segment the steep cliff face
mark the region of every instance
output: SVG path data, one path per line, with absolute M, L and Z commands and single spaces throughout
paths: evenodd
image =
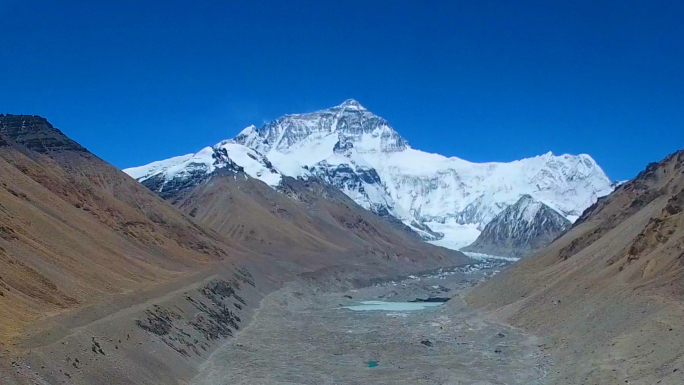
M 527 256 L 549 244 L 571 226 L 571 222 L 545 204 L 536 200 L 529 195 L 524 195 L 520 200 L 500 213 L 491 221 L 485 227 L 475 242 L 462 250 L 500 256 L 514 257 L 519 258 Z
M 682 383 L 684 379 L 681 368 L 684 364 L 684 326 L 681 321 L 684 314 L 684 151 L 679 151 L 656 163 L 652 163 L 634 179 L 622 184 L 611 194 L 589 207 L 565 234 L 531 257 L 522 261 L 473 292 L 469 299 L 471 303 L 490 309 L 514 324 L 549 337 L 563 364 L 558 369 L 563 383 Z
M 424 238 L 446 247 L 457 249 L 473 242 L 488 223 L 505 208 L 514 204 L 525 194 L 541 201 L 571 221 L 575 220 L 584 209 L 612 190 L 611 183 L 601 169 L 589 155 L 544 155 L 508 163 L 473 163 L 462 159 L 427 153 L 411 148 L 408 142 L 383 119 L 369 111 L 355 100 L 348 100 L 338 106 L 312 113 L 287 115 L 258 128 L 254 126 L 247 127 L 232 140 L 222 142 L 246 147 L 264 156 L 280 174 L 304 180 L 313 175 L 339 188 L 363 207 L 385 217 L 397 218 Z M 194 155 L 187 155 L 124 171 L 141 181 L 154 177 L 160 180 L 157 184 L 176 179 L 172 184 L 183 184 L 195 170 L 179 171 L 178 162 L 186 162 Z M 212 167 L 206 167 L 200 172 L 209 172 Z

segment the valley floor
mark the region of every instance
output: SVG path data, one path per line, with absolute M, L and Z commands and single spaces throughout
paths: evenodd
M 550 381 L 547 374 L 553 365 L 544 343 L 535 337 L 498 323 L 481 313 L 470 310 L 461 299 L 484 275 L 480 272 L 470 274 L 460 273 L 447 276 L 405 280 L 398 283 L 390 282 L 363 289 L 339 293 L 323 292 L 296 281 L 264 298 L 251 323 L 234 338 L 211 355 L 194 384 L 483 384 L 544 384 Z M 454 297 L 441 307 L 408 312 L 378 311 L 352 311 L 341 307 L 365 301 L 405 301 L 429 296 Z

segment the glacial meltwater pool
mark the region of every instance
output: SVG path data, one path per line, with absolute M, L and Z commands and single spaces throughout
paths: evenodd
M 341 308 L 357 311 L 414 311 L 432 307 L 437 307 L 443 305 L 443 302 L 396 302 L 374 301 L 363 301 L 358 305 L 344 306 Z
M 366 364 L 368 368 L 373 368 L 378 366 L 379 364 L 379 362 L 374 360 L 370 360 L 372 361 L 367 361 Z

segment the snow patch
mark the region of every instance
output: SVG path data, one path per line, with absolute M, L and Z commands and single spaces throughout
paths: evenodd
M 128 175 L 137 180 L 143 180 L 148 178 L 158 172 L 185 162 L 194 156 L 194 154 L 188 154 L 179 156 L 160 161 L 156 161 L 146 165 L 137 167 L 128 168 L 124 170 Z
M 476 260 L 483 261 L 495 259 L 508 261 L 513 262 L 519 261 L 520 259 L 521 258 L 510 257 L 498 256 L 480 253 L 470 252 L 464 252 L 464 254 L 471 258 Z
M 229 141 L 218 143 L 218 145 L 214 147 L 226 150 L 230 159 L 238 165 L 244 168 L 244 172 L 252 177 L 260 180 L 272 187 L 277 186 L 281 180 L 281 174 L 269 164 L 270 162 L 262 155 L 251 149 L 239 144 Z
M 428 241 L 428 243 L 454 250 L 458 250 L 473 243 L 481 233 L 476 224 L 459 224 L 452 220 L 444 224 L 437 222 L 427 222 L 426 224 L 434 231 L 445 234 L 442 239 L 432 241 Z

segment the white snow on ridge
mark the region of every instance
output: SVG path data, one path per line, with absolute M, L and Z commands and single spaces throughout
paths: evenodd
M 303 168 L 303 165 L 294 158 L 278 153 L 274 153 L 269 156 L 268 159 L 272 164 L 282 175 L 289 176 L 295 178 L 305 178 L 310 174 L 307 170 Z
M 304 166 L 315 167 L 324 163 L 337 165 L 346 164 L 353 168 L 360 166 L 374 169 L 380 177 L 385 196 L 375 203 L 387 206 L 391 213 L 409 224 L 414 220 L 446 235 L 441 242 L 453 248 L 461 247 L 475 240 L 481 229 L 499 213 L 527 194 L 544 203 L 572 221 L 576 220 L 585 208 L 594 203 L 598 197 L 609 194 L 612 190 L 610 180 L 592 158 L 587 154 L 555 156 L 551 153 L 511 162 L 474 163 L 459 158 L 427 153 L 414 149 L 390 127 L 387 122 L 366 110 L 351 111 L 344 107 L 359 102 L 347 101 L 340 106 L 312 113 L 286 116 L 250 133 L 250 138 L 236 137 L 236 141 L 257 149 L 269 158 L 289 156 L 295 158 Z M 345 192 L 365 207 L 374 199 L 368 196 L 365 184 L 363 191 Z
M 193 157 L 194 154 L 186 154 L 188 155 L 179 156 L 160 161 L 156 161 L 146 165 L 137 167 L 129 168 L 124 170 L 127 174 L 135 179 L 139 180 L 143 180 L 148 178 L 153 175 L 166 169 L 182 163 Z
M 280 162 L 281 166 L 289 174 L 283 174 L 276 168 L 270 167 L 268 159 L 254 150 L 229 140 L 225 140 L 212 147 L 206 147 L 196 153 L 151 163 L 148 165 L 122 170 L 141 182 L 155 176 L 162 175 L 166 181 L 176 178 L 184 178 L 189 177 L 196 172 L 210 173 L 227 165 L 225 162 L 215 159 L 216 150 L 225 150 L 230 161 L 243 168 L 246 174 L 262 181 L 273 188 L 280 183 L 283 175 L 291 174 L 295 177 L 305 176 L 306 171 L 301 168 L 294 159 Z M 298 166 L 301 171 L 295 172 Z
M 542 202 L 529 199 L 531 197 L 525 196 L 525 201 L 521 204 L 523 204 L 521 216 L 524 221 L 528 223 L 532 222 L 534 220 L 535 216 L 539 211 L 542 207 L 543 203 Z
M 238 165 L 244 168 L 244 172 L 252 177 L 260 180 L 272 187 L 276 186 L 280 183 L 282 176 L 280 172 L 268 167 L 268 160 L 260 154 L 253 150 L 242 145 L 234 143 L 231 141 L 225 141 L 218 144 L 215 148 L 220 148 L 226 150 L 230 159 Z
M 474 259 L 482 261 L 485 260 L 497 259 L 515 262 L 520 260 L 520 258 L 513 257 L 499 256 L 492 255 L 480 253 L 470 252 L 464 252 L 466 255 Z
M 447 158 L 440 155 L 426 153 L 410 148 L 400 152 L 358 152 L 355 147 L 345 156 L 331 155 L 323 161 L 334 164 L 364 164 L 375 169 L 382 179 L 387 197 L 382 199 L 391 203 L 395 215 L 406 222 L 415 217 L 437 232 L 458 232 L 457 240 L 448 243 L 452 248 L 463 247 L 475 240 L 480 233 L 471 227 L 461 225 L 474 224 L 480 230 L 502 210 L 516 202 L 523 194 L 530 194 L 573 221 L 600 196 L 606 195 L 612 191 L 609 180 L 589 155 L 574 156 L 570 155 L 555 156 L 551 153 L 509 163 L 473 163 L 457 158 Z M 314 143 L 306 142 L 285 153 L 272 149 L 266 156 L 284 158 L 288 155 L 300 159 L 305 166 L 315 166 L 326 153 L 333 153 L 335 135 L 329 135 Z M 359 203 L 358 197 L 348 194 Z
M 469 219 L 466 223 L 477 223 L 480 229 L 507 206 L 513 204 L 524 194 L 529 194 L 570 218 L 579 216 L 584 208 L 592 204 L 598 197 L 611 192 L 610 181 L 591 158 L 587 155 L 573 156 L 569 155 L 555 156 L 550 154 L 508 163 L 471 163 L 458 158 L 447 158 L 410 149 L 402 152 L 371 157 L 367 159 L 384 179 L 389 193 L 398 204 L 413 212 L 418 212 L 427 222 L 441 221 L 449 217 L 449 213 L 462 213 L 470 207 L 480 215 Z

